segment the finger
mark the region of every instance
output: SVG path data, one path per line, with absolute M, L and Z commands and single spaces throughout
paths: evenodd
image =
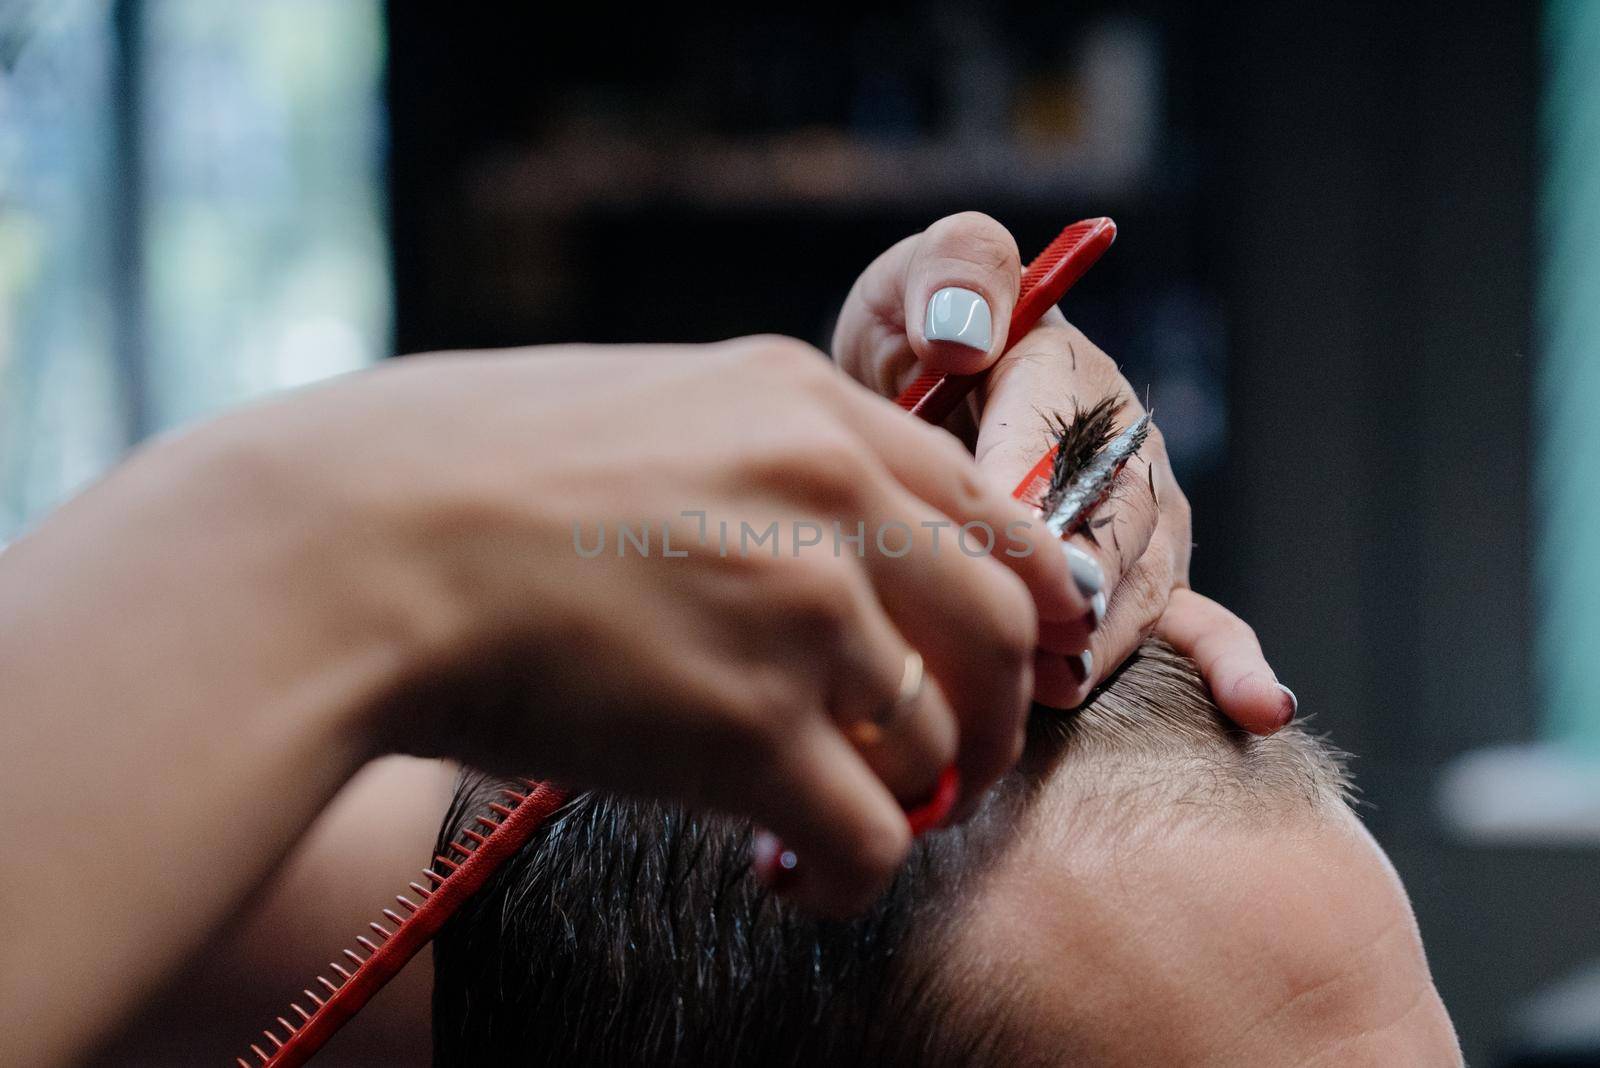
M 1027 709 L 1032 688 L 1032 654 L 1037 637 L 1035 612 L 1026 588 L 1016 576 L 988 555 L 980 533 L 965 534 L 945 517 L 898 488 L 890 488 L 888 504 L 873 515 L 898 517 L 910 529 L 886 551 L 870 551 L 864 560 L 880 601 L 895 627 L 920 654 L 960 728 L 956 766 L 969 795 L 980 793 L 1017 760 L 1021 750 Z
M 984 471 L 1009 494 L 1055 442 L 1052 433 L 1055 415 L 1071 417 L 1077 408 L 1087 408 L 1106 397 L 1119 397 L 1138 405 L 1112 359 L 1065 321 L 1058 309 L 1053 309 L 997 362 L 975 392 L 982 415 L 975 455 Z M 1125 423 L 1143 412 L 1123 413 Z
M 1045 707 L 1064 710 L 1074 708 L 1083 702 L 1092 688 L 1085 685 L 1093 654 L 1086 650 L 1075 654 L 1054 653 L 1041 648 L 1035 652 L 1035 685 L 1034 700 Z
M 844 734 L 907 811 L 923 805 L 933 795 L 943 770 L 955 764 L 959 750 L 959 729 L 955 717 L 935 680 L 924 680 L 921 693 L 902 702 L 894 701 L 879 710 L 880 717 L 858 720 L 845 727 Z
M 972 523 L 974 531 L 986 529 L 994 534 L 994 558 L 1015 573 L 1029 589 L 1039 619 L 1058 621 L 1076 619 L 1090 610 L 1090 597 L 1079 589 L 1058 539 L 1042 526 L 1033 512 L 983 476 L 971 457 L 951 435 L 907 416 L 901 410 L 859 389 L 843 388 L 830 391 L 835 410 L 893 479 L 958 527 Z
M 1156 635 L 1196 662 L 1221 711 L 1241 728 L 1259 734 L 1269 734 L 1287 725 L 1298 711 L 1294 693 L 1281 684 L 1266 661 L 1255 632 L 1249 625 L 1215 601 L 1186 589 L 1175 590 L 1155 630 Z
M 904 239 L 874 260 L 856 281 L 843 306 L 831 345 L 836 365 L 880 396 L 895 397 L 921 368 L 966 372 L 988 367 L 1003 348 L 1020 281 L 1015 242 L 1005 228 L 986 216 L 967 213 L 942 219 L 926 231 Z M 933 295 L 949 287 L 978 295 L 981 306 L 954 292 L 935 303 Z M 986 319 L 989 339 L 980 347 L 973 346 Z M 930 338 L 930 304 L 935 318 Z
M 758 876 L 809 911 L 828 916 L 849 916 L 866 908 L 887 886 L 910 848 L 910 828 L 899 804 L 841 733 L 829 722 L 821 721 L 792 739 L 776 768 L 742 784 L 745 792 L 731 808 L 748 811 L 770 834 L 757 836 L 752 863 Z
M 1077 617 L 1041 623 L 1040 648 L 1056 653 L 1075 654 L 1088 648 L 1117 598 L 1136 585 L 1125 580 L 1149 552 L 1162 552 L 1173 559 L 1165 570 L 1175 581 L 1187 571 L 1188 532 L 1159 507 L 1157 498 L 1150 490 L 1155 471 L 1165 467 L 1155 465 L 1140 452 L 1117 477 L 1107 500 L 1091 513 L 1083 528 L 1063 544 L 1075 585 L 1088 598 L 1089 610 Z M 1142 607 L 1148 616 L 1138 622 L 1146 628 L 1153 626 L 1166 601 L 1159 598 Z M 1144 447 L 1160 453 L 1163 448 L 1153 429 Z M 1120 659 L 1101 665 L 1106 671 L 1120 663 Z
M 843 372 L 881 396 L 894 398 L 909 379 L 917 358 L 910 345 L 904 311 L 904 291 L 907 269 L 921 234 L 906 237 L 875 259 L 856 280 L 842 307 L 831 344 L 835 363 Z
M 988 216 L 974 211 L 945 217 L 928 228 L 917 241 L 907 268 L 904 289 L 904 315 L 913 352 L 926 369 L 971 374 L 988 368 L 1005 348 L 1007 331 L 1020 284 L 1021 266 L 1016 242 L 1008 230 Z
M 1055 708 L 1072 708 L 1082 703 L 1097 684 L 1119 666 L 1133 652 L 1153 628 L 1167 605 L 1178 574 L 1179 557 L 1169 529 L 1174 520 L 1163 514 L 1147 550 L 1111 590 L 1109 606 L 1101 622 L 1089 634 L 1087 650 L 1070 650 L 1063 652 L 1041 647 L 1037 675 L 1035 700 Z
M 1087 409 L 1107 396 L 1121 399 L 1115 426 L 1119 433 L 1145 412 L 1110 359 L 1054 311 L 997 363 L 982 389 L 983 416 L 976 448 L 977 463 L 991 483 L 1012 493 L 1052 445 L 1051 423 L 1056 416 L 1071 418 L 1077 409 Z M 1098 624 L 1123 573 L 1144 553 L 1160 519 L 1162 501 L 1179 499 L 1158 428 L 1154 428 L 1119 480 L 1109 499 L 1091 516 L 1089 530 L 1070 539 L 1069 559 L 1081 609 L 1070 616 L 1043 616 L 1042 638 L 1048 650 L 1063 653 L 1082 652 L 1086 635 Z M 1187 544 L 1187 531 L 1173 531 Z
M 838 649 L 840 669 L 828 707 L 847 738 L 905 808 L 923 802 L 933 791 L 941 771 L 957 757 L 958 723 L 936 682 L 925 678 L 925 663 L 890 622 L 864 572 L 852 586 L 860 591 Z

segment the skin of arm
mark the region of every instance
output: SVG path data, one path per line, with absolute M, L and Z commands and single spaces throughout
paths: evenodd
M 11 929 L 0 945 L 0 1063 L 52 1066 L 81 1055 L 198 948 L 263 880 L 343 783 L 377 751 L 371 715 L 411 654 L 413 635 L 362 588 L 380 589 L 396 576 L 352 574 L 349 557 L 329 552 L 338 518 L 330 510 L 296 509 L 294 482 L 221 425 L 149 448 L 0 555 L 0 678 L 4 678 L 4 744 L 0 744 L 0 836 L 17 867 L 0 892 Z
M 377 910 L 401 891 L 431 853 L 441 817 L 451 798 L 458 768 L 450 762 L 394 755 L 370 762 L 341 789 L 270 878 L 144 1009 L 132 1017 L 92 1063 L 100 1065 L 232 1064 L 264 1026 L 286 1011 L 288 1000 L 307 1001 L 299 992 L 313 983 L 312 975 L 329 973 L 328 962 L 379 916 Z M 424 1066 L 429 1063 L 432 980 L 431 947 L 426 947 L 340 1033 L 324 1055 L 331 1062 L 394 1066 Z

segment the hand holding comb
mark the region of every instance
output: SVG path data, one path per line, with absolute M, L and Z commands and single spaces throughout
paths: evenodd
M 1007 334 L 1007 350 L 1016 345 L 1106 251 L 1116 238 L 1117 227 L 1109 217 L 1085 219 L 1066 227 L 1022 272 L 1017 300 Z M 961 375 L 926 370 L 903 391 L 895 403 L 914 415 L 934 424 L 942 423 L 983 378 L 984 374 Z

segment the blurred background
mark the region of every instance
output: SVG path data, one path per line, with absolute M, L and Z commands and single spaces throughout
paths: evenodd
M 1065 309 L 1148 392 L 1196 511 L 1194 584 L 1243 613 L 1317 725 L 1355 754 L 1367 821 L 1410 887 L 1437 981 L 1473 1065 L 1600 1064 L 1600 418 L 1600 2 L 1391 3 L 1143 2 L 814 5 L 696 20 L 676 11 L 561 13 L 530 4 L 444 7 L 365 0 L 0 0 L 0 542 L 15 535 L 144 437 L 252 396 L 422 349 L 566 341 L 710 340 L 747 332 L 784 331 L 823 345 L 850 281 L 879 250 L 949 212 L 978 208 L 1010 226 L 1027 256 L 1071 219 L 1109 213 L 1121 226 L 1117 246 L 1069 297 Z

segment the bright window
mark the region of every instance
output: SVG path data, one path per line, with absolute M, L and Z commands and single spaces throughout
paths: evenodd
M 356 368 L 385 354 L 390 346 L 390 289 L 383 209 L 382 18 L 378 0 L 256 0 L 244 5 L 205 0 L 53 0 L 10 5 L 0 12 L 0 543 L 104 469 L 139 438 L 254 395 Z
M 1600 5 L 1586 0 L 1555 0 L 1547 5 L 1545 30 L 1546 70 L 1542 138 L 1544 173 L 1538 232 L 1542 259 L 1536 318 L 1541 344 L 1534 416 L 1537 463 L 1535 482 L 1538 622 L 1535 649 L 1550 738 L 1562 744 L 1600 755 Z

